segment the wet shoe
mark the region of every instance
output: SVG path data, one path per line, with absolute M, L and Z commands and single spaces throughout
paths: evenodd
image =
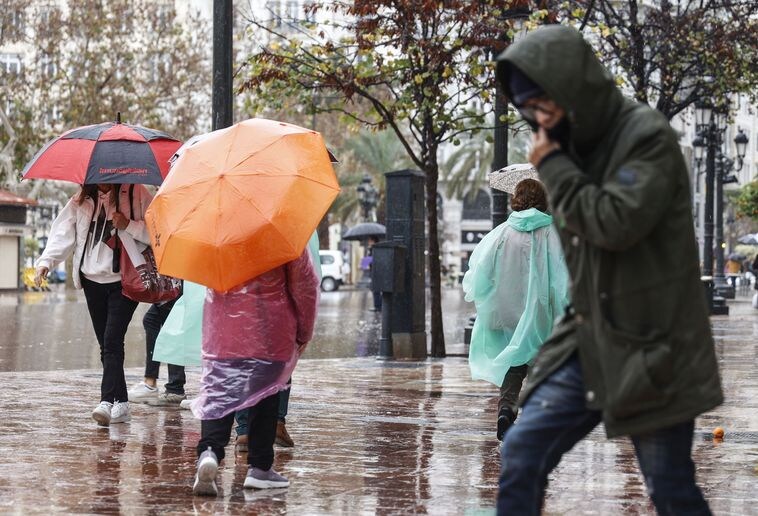
M 239 453 L 248 453 L 248 435 L 237 435 L 235 442 L 235 451 Z
M 503 437 L 506 432 L 514 423 L 516 418 L 516 414 L 512 411 L 507 409 L 499 414 L 497 425 L 497 439 L 502 442 Z
M 158 387 L 151 387 L 143 382 L 141 382 L 128 391 L 128 399 L 134 403 L 149 403 L 158 398 L 159 392 Z
M 147 402 L 151 405 L 156 406 L 173 406 L 180 407 L 182 402 L 186 400 L 186 395 L 174 394 L 176 393 L 161 392 L 157 397 Z
M 105 401 L 101 401 L 99 405 L 93 410 L 92 414 L 92 418 L 97 422 L 99 426 L 109 426 L 111 422 L 111 416 L 113 404 L 109 402 Z
M 278 421 L 277 424 L 275 443 L 277 446 L 284 447 L 294 447 L 294 442 L 288 433 L 286 429 L 285 423 L 282 421 Z
M 215 453 L 209 448 L 198 457 L 197 471 L 195 481 L 193 487 L 193 494 L 200 496 L 217 496 L 218 492 L 215 480 L 218 469 L 218 461 Z
M 110 424 L 121 423 L 129 421 L 131 419 L 130 415 L 129 404 L 128 402 L 115 402 L 112 407 L 111 412 Z
M 183 399 L 179 404 L 180 409 L 187 410 L 191 410 L 191 405 L 194 400 L 192 399 Z
M 266 489 L 281 488 L 289 487 L 289 483 L 288 479 L 277 473 L 272 468 L 266 471 L 253 467 L 249 467 L 247 475 L 244 484 L 244 488 Z

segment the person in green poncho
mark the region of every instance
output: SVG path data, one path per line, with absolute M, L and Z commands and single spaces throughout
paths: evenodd
M 506 222 L 498 226 L 485 236 L 473 252 L 462 284 L 467 301 L 474 301 L 477 309 L 477 318 L 473 329 L 469 357 L 472 378 L 486 380 L 501 388 L 498 406 L 497 437 L 501 441 L 504 433 L 515 421 L 517 413 L 516 405 L 528 365 L 551 332 L 554 320 L 562 314 L 568 302 L 568 274 L 557 234 L 552 225 L 552 217 L 547 214 L 547 198 L 541 183 L 534 179 L 524 179 L 517 184 L 511 203 L 513 211 Z

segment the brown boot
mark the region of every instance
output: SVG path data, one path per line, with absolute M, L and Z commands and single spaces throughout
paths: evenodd
M 235 451 L 238 453 L 248 453 L 248 435 L 240 435 L 236 437 L 235 444 Z
M 284 421 L 278 421 L 277 424 L 275 444 L 281 447 L 294 447 L 294 443 L 287 431 L 285 425 Z

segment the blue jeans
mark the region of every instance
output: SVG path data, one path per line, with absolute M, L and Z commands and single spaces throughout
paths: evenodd
M 278 410 L 277 417 L 278 421 L 285 422 L 286 416 L 288 411 L 288 407 L 291 385 L 291 378 L 288 382 L 289 388 L 278 393 Z M 248 429 L 249 407 L 235 413 L 235 419 L 237 423 L 236 430 L 237 436 L 243 435 L 247 435 Z
M 506 434 L 502 449 L 502 465 L 497 506 L 498 515 L 537 515 L 541 512 L 548 475 L 558 464 L 562 456 L 599 424 L 602 415 L 599 411 L 587 409 L 579 356 L 574 355 L 535 389 L 524 406 L 518 422 Z M 695 470 L 691 455 L 694 427 L 693 420 L 642 435 L 631 436 L 647 489 L 659 515 L 711 515 L 710 510 L 695 482 Z

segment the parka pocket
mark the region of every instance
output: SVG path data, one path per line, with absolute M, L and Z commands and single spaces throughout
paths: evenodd
M 670 394 L 666 386 L 670 383 L 673 372 L 673 358 L 671 345 L 665 336 L 640 337 L 606 327 L 607 343 L 608 347 L 606 356 L 603 361 L 605 371 L 607 399 L 606 411 L 614 418 L 619 420 L 633 417 L 643 412 L 663 407 L 669 402 Z

